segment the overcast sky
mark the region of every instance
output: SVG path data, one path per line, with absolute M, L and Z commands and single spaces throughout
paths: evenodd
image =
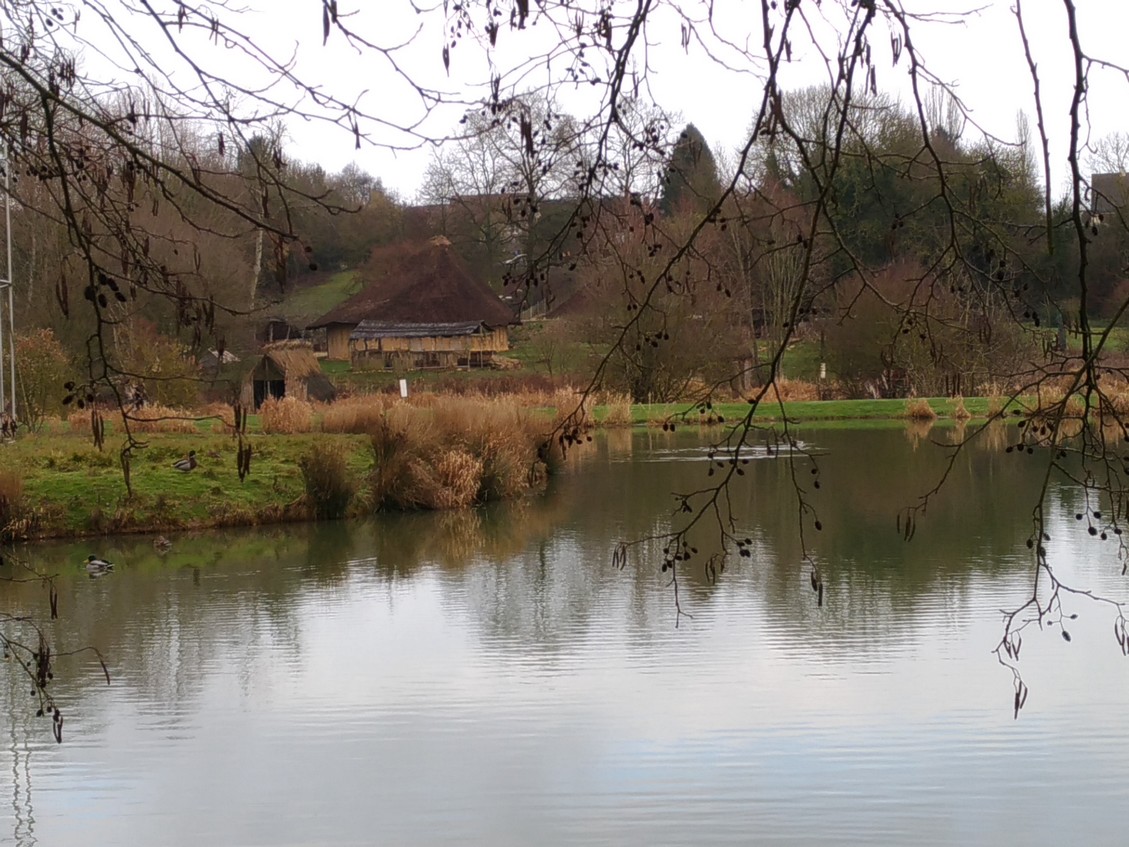
M 761 40 L 760 4 L 746 0 L 714 0 L 714 35 L 703 22 L 708 0 L 689 0 L 678 5 L 695 22 L 689 48 L 681 46 L 684 21 L 669 4 L 658 9 L 637 52 L 637 62 L 646 61 L 649 92 L 663 107 L 696 124 L 718 151 L 739 145 L 763 90 L 763 64 L 755 57 Z M 1004 139 L 1015 140 L 1018 112 L 1027 111 L 1035 127 L 1033 89 L 1011 0 L 901 0 L 910 13 L 942 8 L 946 16 L 913 27 L 915 43 L 930 71 L 953 87 L 982 128 Z M 419 99 L 387 59 L 371 51 L 351 49 L 337 32 L 322 46 L 321 4 L 312 0 L 247 0 L 250 11 L 234 19 L 260 46 L 284 58 L 293 53 L 297 75 L 322 83 L 327 91 L 397 125 L 409 125 L 423 117 Z M 407 75 L 456 99 L 481 97 L 485 89 L 465 86 L 490 78 L 482 47 L 465 41 L 452 49 L 450 75 L 443 70 L 442 49 L 447 42 L 442 0 L 431 0 L 433 7 L 418 13 L 410 0 L 338 0 L 349 26 L 379 46 L 405 45 L 391 54 Z M 416 143 L 409 137 L 371 122 L 362 126 L 374 142 L 356 151 L 351 134 L 293 120 L 289 124 L 290 155 L 337 170 L 353 160 L 408 200 L 414 200 L 432 150 L 426 144 L 420 150 L 393 152 L 386 146 Z M 1024 0 L 1025 19 L 1043 88 L 1044 108 L 1052 141 L 1052 186 L 1056 194 L 1066 191 L 1066 144 L 1073 71 L 1064 3 L 1059 0 Z M 828 66 L 804 32 L 811 32 L 833 50 L 853 5 L 847 0 L 800 0 L 804 21 L 793 23 L 793 60 L 782 73 L 785 89 L 828 81 Z M 535 14 L 525 32 L 512 33 L 504 21 L 493 61 L 511 79 L 524 67 L 518 87 L 535 87 L 562 73 L 565 64 L 527 63 L 555 40 L 551 21 Z M 1077 0 L 1080 40 L 1090 55 L 1116 63 L 1122 60 L 1129 4 L 1107 0 Z M 1093 139 L 1125 128 L 1125 106 L 1129 93 L 1124 74 L 1094 68 L 1089 93 L 1089 128 Z M 907 56 L 894 67 L 887 29 L 870 30 L 880 88 L 909 100 Z M 597 106 L 599 89 L 581 85 L 561 89 L 561 105 L 583 118 Z M 419 130 L 432 137 L 457 131 L 461 106 L 433 114 Z M 222 68 L 232 53 L 199 37 L 193 46 Z M 626 30 L 613 31 L 613 44 L 621 44 Z M 748 43 L 752 60 L 736 48 Z

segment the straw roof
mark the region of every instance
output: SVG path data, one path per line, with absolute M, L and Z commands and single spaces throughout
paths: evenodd
M 302 378 L 322 374 L 320 365 L 309 342 L 300 340 L 287 340 L 263 346 L 263 356 L 273 362 L 283 374 L 290 378 Z
M 375 251 L 368 267 L 369 282 L 363 290 L 311 324 L 314 328 L 337 324 L 355 325 L 365 320 L 404 324 L 478 322 L 494 327 L 509 325 L 515 321 L 514 314 L 486 284 L 472 276 L 447 239 L 440 236 L 421 245 L 385 247 Z

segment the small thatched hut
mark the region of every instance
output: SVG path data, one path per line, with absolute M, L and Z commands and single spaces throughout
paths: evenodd
M 369 283 L 357 294 L 311 324 L 310 329 L 325 328 L 329 360 L 365 359 L 375 350 L 382 353 L 401 350 L 407 339 L 414 339 L 415 349 L 449 353 L 442 366 L 454 366 L 461 360 L 472 365 L 471 357 L 457 354 L 475 352 L 473 364 L 484 364 L 494 352 L 508 351 L 508 326 L 516 321 L 513 311 L 483 282 L 473 277 L 445 238 L 439 237 L 411 248 L 400 246 L 378 249 L 365 272 Z M 472 351 L 461 342 L 453 347 L 448 336 L 429 334 L 434 331 L 449 331 L 452 325 L 479 327 L 470 333 L 478 338 Z M 363 321 L 367 329 L 358 331 Z M 459 329 L 460 339 L 466 330 Z
M 244 380 L 241 392 L 241 402 L 245 405 L 256 409 L 268 398 L 294 397 L 298 399 L 330 402 L 336 398 L 336 389 L 323 373 L 310 343 L 306 341 L 291 340 L 265 345 L 262 350 L 262 356 Z

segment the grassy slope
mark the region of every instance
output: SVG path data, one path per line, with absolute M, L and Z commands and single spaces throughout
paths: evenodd
M 300 325 L 304 325 L 329 311 L 360 290 L 359 274 L 354 270 L 333 273 L 326 281 L 298 288 L 289 295 L 280 305 L 278 311 L 288 319 Z

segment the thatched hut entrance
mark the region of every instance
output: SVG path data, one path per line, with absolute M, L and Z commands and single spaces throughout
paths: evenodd
M 253 393 L 253 405 L 256 410 L 269 398 L 280 399 L 286 395 L 285 384 L 285 374 L 265 355 L 252 373 Z
M 289 396 L 302 400 L 330 402 L 336 397 L 336 389 L 324 374 L 309 342 L 301 341 L 286 341 L 264 346 L 262 357 L 244 380 L 240 401 L 257 409 L 268 399 L 280 399 Z

